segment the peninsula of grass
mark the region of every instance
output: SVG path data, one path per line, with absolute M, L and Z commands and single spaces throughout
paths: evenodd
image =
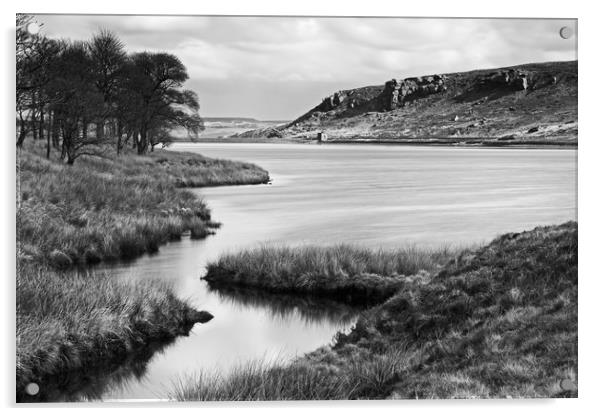
M 205 279 L 214 287 L 234 285 L 256 288 L 272 292 L 291 293 L 322 296 L 354 303 L 373 303 L 383 301 L 399 290 L 404 284 L 418 275 L 427 274 L 435 271 L 453 257 L 455 251 L 444 247 L 438 250 L 413 247 L 389 251 L 376 251 L 348 245 L 340 245 L 333 247 L 322 247 L 308 246 L 295 248 L 266 246 L 220 257 L 217 261 L 208 265 Z
M 383 303 L 363 313 L 349 334 L 339 333 L 332 346 L 326 346 L 289 364 L 256 362 L 238 367 L 229 374 L 201 374 L 192 376 L 175 386 L 171 394 L 176 400 L 282 400 L 460 398 L 528 398 L 577 397 L 577 290 L 578 286 L 577 269 L 577 223 L 569 222 L 558 226 L 540 227 L 530 231 L 503 235 L 480 249 L 461 253 L 438 271 L 405 281 L 396 293 Z
M 210 320 L 210 313 L 196 311 L 175 296 L 168 285 L 155 281 L 129 282 L 92 269 L 81 271 L 82 266 L 104 261 L 126 259 L 158 250 L 159 245 L 189 232 L 192 238 L 203 238 L 220 225 L 212 221 L 208 207 L 196 195 L 181 187 L 263 183 L 269 180 L 268 173 L 255 165 L 206 158 L 200 155 L 159 150 L 143 157 L 130 153 L 110 158 L 81 157 L 72 166 L 61 163 L 57 151 L 47 160 L 40 142 L 29 142 L 18 153 L 17 214 L 17 363 L 16 374 L 17 400 L 52 400 L 57 379 L 63 384 L 74 373 L 115 365 L 147 348 L 151 343 L 163 343 L 188 332 L 195 323 Z M 37 396 L 26 395 L 24 389 L 30 383 L 37 383 L 41 389 Z

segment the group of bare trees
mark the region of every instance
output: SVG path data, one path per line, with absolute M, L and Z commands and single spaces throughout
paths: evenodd
M 183 84 L 188 78 L 186 68 L 178 58 L 172 54 L 144 52 L 129 54 L 115 34 L 102 30 L 88 42 L 57 40 L 28 32 L 27 27 L 33 20 L 31 16 L 20 14 L 17 18 L 16 79 L 17 146 L 22 146 L 26 137 L 46 141 L 48 158 L 53 147 L 61 150 L 61 158 L 71 165 L 80 155 L 104 153 L 111 146 L 118 153 L 127 145 L 131 145 L 140 154 L 150 151 L 158 144 L 170 142 L 173 129 L 183 128 L 193 137 L 204 128 L 199 114 L 198 96 L 192 91 L 183 89 Z

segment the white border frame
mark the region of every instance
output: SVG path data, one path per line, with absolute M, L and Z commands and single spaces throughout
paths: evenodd
M 19 4 L 2 4 L 3 40 L 2 90 L 5 95 L 0 101 L 6 151 L 2 153 L 3 184 L 2 225 L 3 234 L 0 264 L 3 268 L 5 326 L 8 330 L 2 344 L 3 371 L 0 389 L 3 404 L 14 409 L 15 313 L 15 209 L 14 94 L 14 26 L 15 12 L 103 14 L 155 14 L 298 15 L 440 17 L 508 17 L 575 18 L 579 19 L 579 102 L 580 137 L 578 163 L 579 178 L 578 189 L 579 220 L 581 227 L 579 241 L 579 399 L 515 400 L 363 402 L 347 402 L 201 403 L 188 404 L 143 402 L 30 406 L 25 411 L 54 415 L 85 410 L 100 414 L 108 411 L 122 413 L 128 412 L 130 407 L 146 407 L 145 412 L 161 415 L 170 407 L 190 412 L 220 412 L 237 410 L 252 414 L 280 414 L 284 411 L 294 414 L 341 411 L 347 414 L 365 414 L 373 410 L 381 413 L 418 412 L 424 414 L 464 415 L 468 414 L 507 415 L 511 413 L 544 412 L 548 414 L 593 413 L 593 409 L 602 407 L 597 401 L 600 369 L 599 348 L 600 340 L 597 302 L 602 290 L 599 268 L 600 212 L 600 188 L 597 179 L 602 177 L 600 166 L 602 139 L 595 130 L 599 126 L 600 74 L 600 15 L 596 13 L 594 1 L 589 4 L 554 0 L 543 2 L 508 0 L 501 2 L 431 0 L 427 2 L 387 2 L 383 0 L 360 1 L 354 0 L 340 1 L 310 0 L 289 2 L 221 0 L 217 2 L 169 2 L 154 0 L 127 3 L 122 0 L 104 0 L 98 4 L 71 0 L 30 0 Z

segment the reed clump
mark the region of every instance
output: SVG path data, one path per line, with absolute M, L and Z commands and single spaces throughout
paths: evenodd
M 383 301 L 401 288 L 405 282 L 414 278 L 437 270 L 453 256 L 455 250 L 447 248 L 433 249 L 410 247 L 405 249 L 373 251 L 369 249 L 347 245 L 340 245 L 332 247 L 307 246 L 294 248 L 286 247 L 265 246 L 232 254 L 223 255 L 215 262 L 209 265 L 205 279 L 213 285 L 238 285 L 258 288 L 274 292 L 285 292 L 321 295 L 353 302 L 375 303 Z

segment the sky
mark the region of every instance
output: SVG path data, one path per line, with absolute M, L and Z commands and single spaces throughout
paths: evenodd
M 108 29 L 116 33 L 130 52 L 153 51 L 174 53 L 187 67 L 190 78 L 184 86 L 198 93 L 201 105 L 200 114 L 205 117 L 235 116 L 252 117 L 263 120 L 289 120 L 298 117 L 338 90 L 373 85 L 383 85 L 388 79 L 516 65 L 533 62 L 577 60 L 576 20 L 514 19 L 356 18 L 281 17 L 64 15 L 36 15 L 37 21 L 43 24 L 41 32 L 51 37 L 86 40 L 101 29 Z M 572 28 L 574 35 L 564 40 L 558 33 L 563 25 Z

